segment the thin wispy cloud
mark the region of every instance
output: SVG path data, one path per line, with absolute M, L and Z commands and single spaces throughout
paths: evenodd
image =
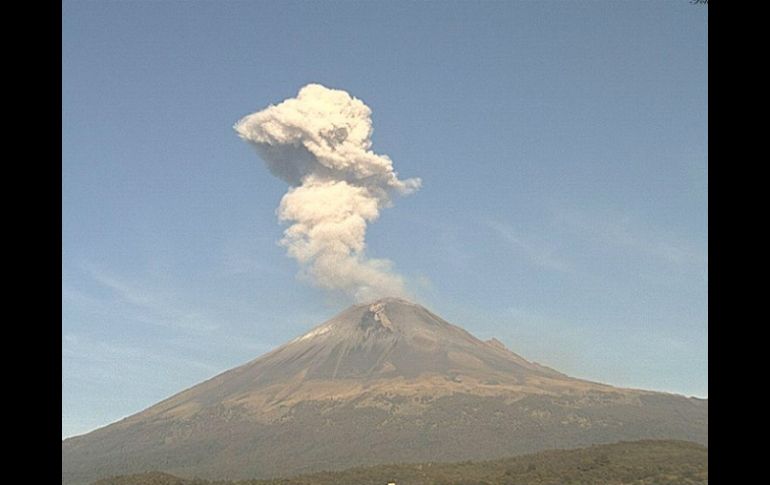
M 112 341 L 72 332 L 62 335 L 62 393 L 63 415 L 62 438 L 84 433 L 103 425 L 134 413 L 157 401 L 183 389 L 203 379 L 217 374 L 226 368 L 213 363 L 211 359 L 188 357 L 189 353 L 181 353 L 169 347 L 167 342 L 154 342 L 153 346 L 143 344 L 139 346 Z M 72 404 L 75 399 L 88 401 L 89 413 L 79 416 L 73 412 Z M 113 391 L 117 387 L 121 392 Z
M 62 285 L 62 308 L 68 307 L 75 307 L 87 310 L 90 313 L 103 313 L 108 309 L 104 302 L 99 299 L 77 290 L 68 285 L 63 278 Z
M 101 378 L 106 384 L 125 374 L 115 372 L 110 364 L 118 364 L 123 368 L 129 368 L 139 372 L 144 372 L 148 366 L 184 368 L 191 368 L 208 373 L 218 372 L 222 369 L 207 362 L 193 359 L 176 357 L 166 351 L 158 351 L 154 352 L 143 346 L 139 347 L 127 345 L 96 339 L 86 336 L 70 333 L 62 336 L 62 354 L 66 362 L 79 362 L 89 366 L 89 378 L 98 380 Z
M 557 218 L 564 228 L 575 234 L 605 246 L 616 247 L 654 258 L 666 263 L 679 266 L 689 265 L 705 267 L 707 263 L 707 249 L 703 248 L 692 242 L 684 240 L 671 233 L 655 228 L 645 227 L 641 224 L 632 220 L 629 216 L 617 214 L 592 215 L 578 210 L 561 210 Z
M 260 256 L 256 248 L 260 246 L 265 247 L 269 247 L 274 244 L 273 240 L 266 236 L 261 236 L 254 235 L 250 236 L 234 237 L 225 242 L 220 249 L 220 266 L 218 274 L 224 276 L 252 274 L 277 273 L 279 270 L 273 265 L 267 262 L 265 258 Z
M 181 302 L 175 297 L 167 292 L 161 291 L 156 288 L 150 289 L 141 285 L 130 282 L 122 278 L 109 273 L 93 265 L 86 265 L 85 269 L 93 281 L 110 290 L 117 303 L 132 309 L 130 317 L 137 321 L 149 324 L 171 327 L 197 333 L 208 333 L 219 328 L 219 324 L 211 320 L 201 311 Z
M 531 236 L 525 237 L 515 230 L 511 225 L 490 219 L 484 222 L 491 229 L 501 238 L 505 241 L 519 254 L 524 256 L 532 263 L 545 269 L 560 272 L 572 272 L 572 265 L 560 256 L 552 246 L 542 241 L 534 241 Z
M 439 263 L 443 267 L 449 266 L 459 269 L 466 269 L 472 267 L 478 257 L 478 247 L 467 242 L 468 230 L 463 223 L 454 218 L 428 217 L 412 213 L 405 213 L 400 216 L 413 227 L 424 235 L 425 245 L 431 248 L 428 256 Z
M 505 314 L 519 325 L 528 325 L 540 328 L 546 327 L 555 328 L 564 328 L 569 327 L 573 325 L 560 318 L 545 314 L 541 312 L 528 309 L 522 307 L 512 306 L 505 309 Z

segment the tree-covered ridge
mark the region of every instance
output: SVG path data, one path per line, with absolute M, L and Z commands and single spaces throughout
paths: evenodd
M 99 480 L 93 485 L 385 485 L 391 482 L 401 485 L 580 485 L 704 485 L 708 483 L 708 451 L 706 447 L 685 441 L 669 441 L 643 440 L 569 450 L 556 450 L 490 461 L 446 463 L 397 464 L 354 468 L 342 471 L 316 473 L 283 479 L 232 481 L 211 481 L 179 478 L 165 473 L 155 472 Z

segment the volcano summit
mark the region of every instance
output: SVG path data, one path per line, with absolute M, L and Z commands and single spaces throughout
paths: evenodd
M 496 340 L 483 341 L 416 304 L 393 297 L 351 307 L 301 336 L 260 357 L 173 396 L 141 412 L 100 429 L 62 442 L 62 483 L 79 484 L 112 475 L 159 470 L 182 476 L 227 479 L 276 477 L 311 471 L 380 463 L 491 459 L 542 450 L 637 439 L 679 439 L 708 444 L 708 401 L 671 394 L 620 388 L 573 378 L 518 356 Z

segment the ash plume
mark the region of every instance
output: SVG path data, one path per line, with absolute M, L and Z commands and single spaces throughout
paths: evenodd
M 318 84 L 309 84 L 301 89 L 297 96 L 244 117 L 233 126 L 239 136 L 254 146 L 272 174 L 288 183 L 290 187 L 280 202 L 277 212 L 280 221 L 290 223 L 281 241 L 290 256 L 297 260 L 302 268 L 300 275 L 325 290 L 341 291 L 360 301 L 386 296 L 406 296 L 404 278 L 395 273 L 389 260 L 368 258 L 365 254 L 365 236 L 367 224 L 377 219 L 382 208 L 390 206 L 394 195 L 406 195 L 418 189 L 421 183 L 419 178 L 400 180 L 389 157 L 371 151 L 372 122 L 370 108 L 343 90 L 330 89 Z

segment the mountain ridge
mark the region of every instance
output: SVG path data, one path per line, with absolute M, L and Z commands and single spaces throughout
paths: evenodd
M 523 358 L 494 339 L 486 342 L 413 302 L 398 298 L 387 298 L 352 306 L 270 352 L 191 387 L 116 423 L 62 442 L 63 482 L 74 484 L 108 471 L 130 472 L 154 469 L 213 478 L 258 478 L 387 461 L 494 458 L 506 453 L 511 454 L 627 439 L 683 439 L 707 444 L 708 402 L 652 391 L 620 388 L 575 378 Z M 461 435 L 466 442 L 458 445 L 456 437 Z

